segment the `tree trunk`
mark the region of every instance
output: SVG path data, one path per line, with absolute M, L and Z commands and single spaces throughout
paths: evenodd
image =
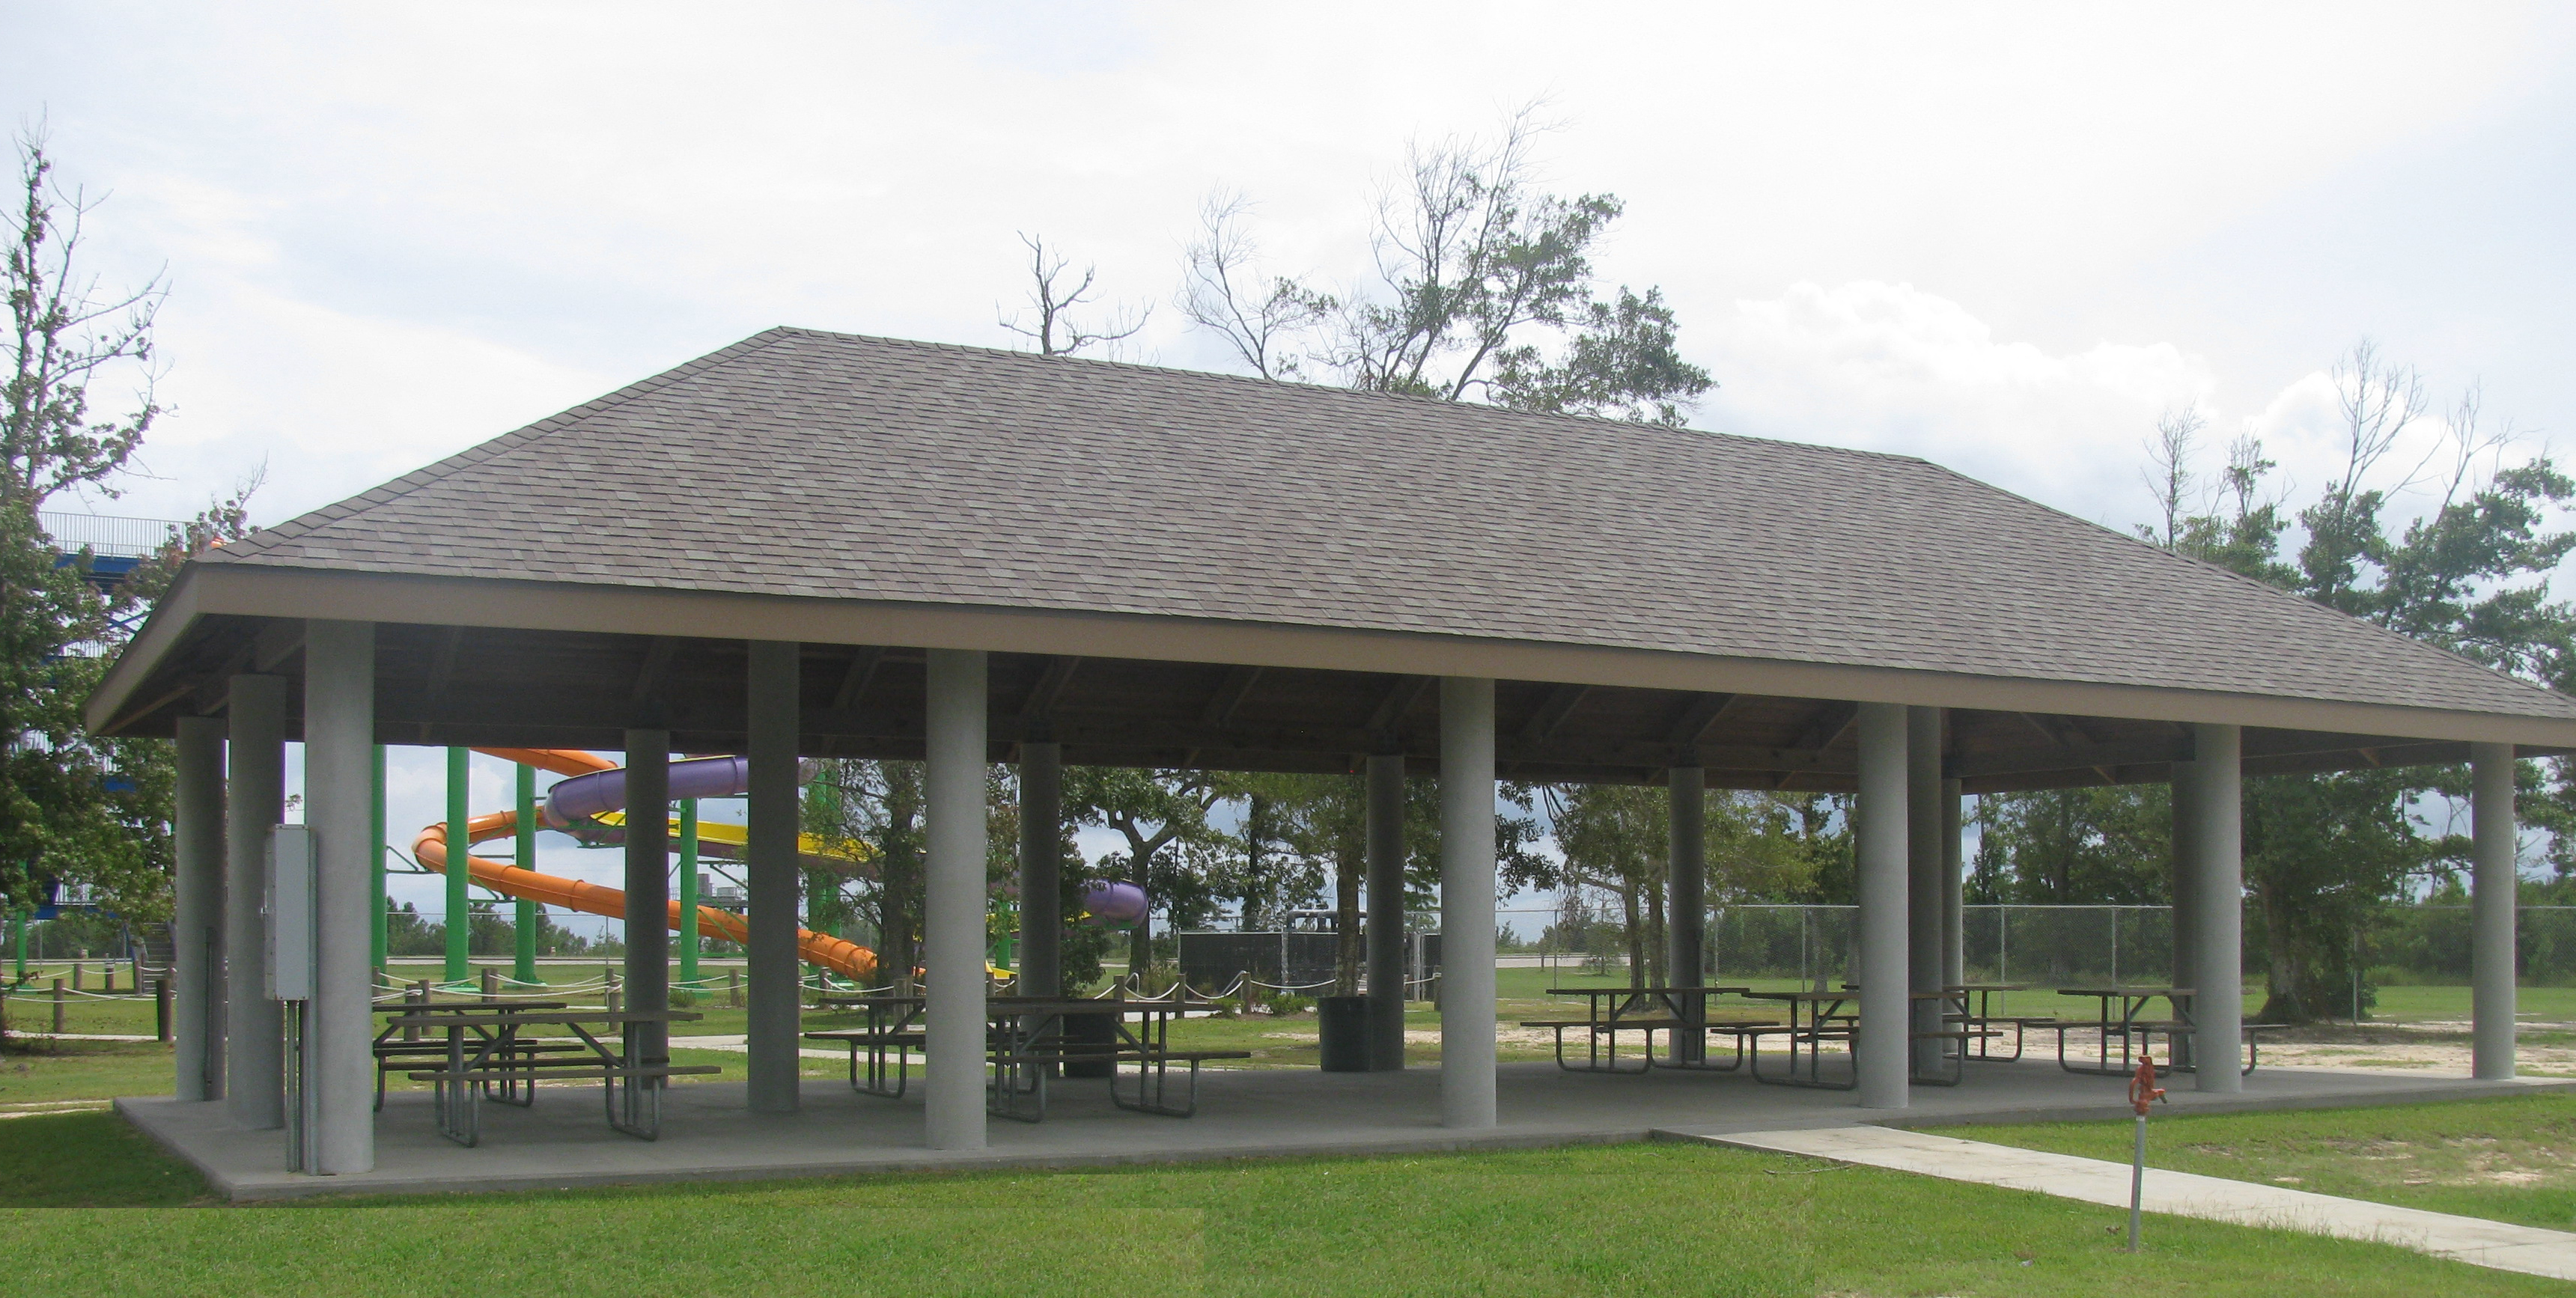
M 2308 993 L 2308 969 L 2282 907 L 2276 905 L 2273 890 L 2257 884 L 2256 895 L 2266 936 L 2267 968 L 2266 980 L 2267 998 L 2256 1019 L 2265 1022 L 2303 1024 L 2313 1020 Z
M 1363 948 L 1360 892 L 1363 862 L 1359 854 L 1343 851 L 1336 858 L 1336 969 L 1335 994 L 1345 996 L 1357 994 Z
M 1641 987 L 1645 985 L 1642 980 L 1646 972 L 1644 940 L 1644 925 L 1636 888 L 1632 885 L 1621 889 L 1618 893 L 1622 904 L 1624 933 L 1628 955 L 1629 982 L 1631 987 Z
M 1145 914 L 1141 916 L 1131 934 L 1129 964 L 1130 976 L 1136 978 L 1139 992 L 1146 990 L 1141 980 L 1151 965 L 1150 870 L 1153 848 L 1132 852 L 1132 883 L 1145 891 L 1149 901 Z

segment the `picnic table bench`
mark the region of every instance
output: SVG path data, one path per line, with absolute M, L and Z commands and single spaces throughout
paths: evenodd
M 1251 1058 L 1250 1050 L 1174 1050 L 1167 1041 L 1170 1023 L 1191 1011 L 1214 1012 L 1221 1006 L 1211 1001 L 995 997 L 986 1004 L 993 1027 L 988 1046 L 994 1067 L 988 1090 L 988 1110 L 997 1115 L 1029 1123 L 1043 1121 L 1051 1075 L 1064 1065 L 1107 1062 L 1110 1097 L 1118 1108 L 1181 1119 L 1194 1116 L 1200 1064 L 1210 1060 Z M 1064 1019 L 1086 1015 L 1109 1017 L 1115 1040 L 1086 1040 L 1067 1036 Z M 1137 1064 L 1135 1096 L 1131 1099 L 1122 1088 L 1118 1064 Z M 1183 1096 L 1177 1103 L 1171 1097 L 1174 1065 L 1186 1065 Z M 1142 1019 L 1142 1032 L 1129 1027 L 1127 1018 Z
M 1250 1050 L 1177 1050 L 1168 1045 L 1168 1022 L 1192 1012 L 1213 1012 L 1221 1007 L 1215 1002 L 995 996 L 987 999 L 988 1109 L 996 1115 L 1029 1122 L 1043 1121 L 1050 1083 L 1084 1066 L 1105 1066 L 1113 1104 L 1128 1110 L 1183 1118 L 1194 1115 L 1199 1067 L 1205 1061 L 1251 1058 Z M 919 1022 L 928 1005 L 926 996 L 871 995 L 826 998 L 826 1004 L 868 1011 L 867 1026 L 805 1032 L 805 1038 L 843 1043 L 849 1050 L 852 1089 L 885 1098 L 901 1098 L 908 1086 L 909 1052 L 926 1048 L 928 1035 Z M 1112 1031 L 1104 1037 L 1074 1034 L 1067 1020 L 1113 1018 Z M 1117 1066 L 1130 1063 L 1137 1065 L 1135 1094 L 1128 1095 Z M 1147 1021 L 1142 1035 L 1129 1029 L 1124 1021 L 1131 1016 Z M 1180 1085 L 1180 1099 L 1172 1098 L 1176 1080 Z
M 415 1024 L 388 1024 L 373 1041 L 377 1077 L 374 1110 L 382 1111 L 389 1077 L 396 1073 L 408 1074 L 425 1061 L 434 1065 L 446 1059 L 451 1051 L 444 1039 L 415 1039 L 420 1027 Z M 408 1016 L 470 1013 L 502 1008 L 533 1010 L 559 1010 L 569 1008 L 569 1001 L 468 1002 L 427 1002 L 410 1000 L 407 992 L 404 1003 L 378 1005 L 378 1012 Z M 520 1039 L 509 1044 L 511 1054 L 533 1058 L 546 1055 L 582 1052 L 585 1048 L 577 1042 L 557 1042 Z M 486 1098 L 524 1108 L 533 1103 L 533 1093 L 512 1080 L 487 1090 Z M 477 1034 L 487 1037 L 492 1034 L 485 1028 Z
M 1681 1044 L 1686 1038 L 1704 1040 L 1698 1032 L 1723 1030 L 1706 1019 L 1707 996 L 1748 992 L 1746 987 L 1589 987 L 1548 989 L 1549 996 L 1583 996 L 1588 1004 L 1584 1018 L 1521 1020 L 1521 1027 L 1552 1029 L 1556 1062 L 1563 1070 L 1640 1074 L 1656 1067 L 1731 1072 L 1743 1063 L 1743 1038 L 1737 1037 L 1738 1053 L 1735 1062 L 1722 1066 L 1707 1063 L 1704 1051 L 1689 1050 Z M 1617 1039 L 1623 1031 L 1641 1035 L 1642 1054 L 1633 1068 L 1620 1064 Z M 1584 1031 L 1587 1055 L 1581 1065 L 1567 1061 L 1565 1035 L 1570 1028 Z M 1656 1032 L 1665 1032 L 1672 1045 L 1663 1061 L 1655 1059 L 1653 1041 Z
M 440 1135 L 471 1148 L 480 1142 L 480 1103 L 494 1088 L 532 1100 L 535 1086 L 544 1079 L 601 1079 L 607 1120 L 613 1130 L 647 1140 L 658 1138 L 662 1085 L 672 1076 L 720 1073 L 715 1065 L 672 1065 L 667 1058 L 637 1057 L 636 1028 L 702 1018 L 692 1011 L 583 1011 L 486 1005 L 429 1008 L 400 1006 L 387 1025 L 387 1035 L 405 1027 L 443 1031 L 445 1056 L 436 1066 L 409 1071 L 408 1078 L 432 1083 L 433 1105 Z M 571 1030 L 586 1058 L 572 1052 L 537 1052 L 522 1034 L 527 1027 L 560 1026 Z M 620 1049 L 612 1050 L 589 1029 L 593 1025 L 620 1029 Z

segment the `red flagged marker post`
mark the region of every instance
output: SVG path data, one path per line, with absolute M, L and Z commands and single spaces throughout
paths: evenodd
M 2166 1101 L 2166 1090 L 2156 1085 L 2157 1077 L 2152 1056 L 2143 1056 L 2129 1083 L 2128 1097 L 2134 1109 L 2136 1122 L 2132 1173 L 2132 1197 L 2129 1221 L 2127 1252 L 2138 1252 L 2140 1236 L 2144 1162 L 2148 1117 L 2152 1103 Z

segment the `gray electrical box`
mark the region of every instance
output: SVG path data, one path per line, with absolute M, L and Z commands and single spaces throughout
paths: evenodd
M 265 906 L 269 946 L 267 995 L 273 1000 L 308 1001 L 314 996 L 316 942 L 316 856 L 314 835 L 307 826 L 279 824 L 270 830 L 268 848 L 268 890 Z

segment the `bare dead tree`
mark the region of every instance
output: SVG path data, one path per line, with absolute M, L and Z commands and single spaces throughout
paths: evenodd
M 1200 234 L 1184 249 L 1184 283 L 1178 305 L 1191 321 L 1224 337 L 1243 361 L 1262 376 L 1279 382 L 1303 378 L 1306 358 L 1294 340 L 1338 311 L 1340 302 L 1287 276 L 1271 276 L 1263 289 L 1256 242 L 1242 227 L 1251 202 L 1239 194 L 1218 190 L 1202 204 Z
M 2191 499 L 2195 476 L 2189 466 L 2198 436 L 2206 426 L 2205 418 L 2191 405 L 2167 407 L 2157 418 L 2155 436 L 2147 444 L 2148 466 L 2140 471 L 2142 479 L 2153 494 L 2164 519 L 2161 536 L 2148 527 L 2146 538 L 2172 550 L 2179 542 L 2183 520 L 2195 506 Z
M 1034 341 L 1041 356 L 1071 355 L 1096 344 L 1120 342 L 1139 333 L 1150 319 L 1151 307 L 1134 311 L 1118 306 L 1107 324 L 1087 329 L 1076 323 L 1071 314 L 1075 308 L 1095 303 L 1096 266 L 1084 265 L 1077 280 L 1070 281 L 1070 266 L 1061 256 L 1049 253 L 1041 237 L 1022 232 L 1019 237 L 1030 252 L 1030 286 L 1027 301 L 1035 313 L 1034 325 L 1023 324 L 1020 311 L 996 317 L 1001 327 Z

